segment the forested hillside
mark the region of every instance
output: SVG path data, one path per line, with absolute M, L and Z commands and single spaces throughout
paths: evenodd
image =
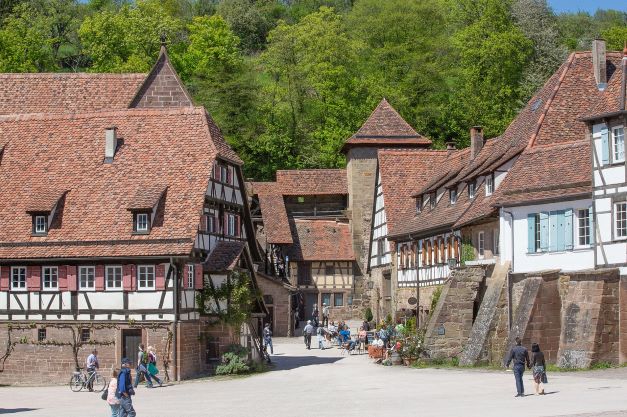
M 135 1 L 113 0 L 1 0 L 0 5 L 0 72 L 78 71 L 99 72 L 147 72 L 157 57 L 162 34 L 166 36 L 170 56 L 197 103 L 205 106 L 221 126 L 227 138 L 245 161 L 247 177 L 270 179 L 277 168 L 338 167 L 345 163 L 339 151 L 342 142 L 355 131 L 384 96 L 412 126 L 441 146 L 449 139 L 464 147 L 469 141 L 468 127 L 481 124 L 490 138 L 501 133 L 523 104 L 572 51 L 589 49 L 591 40 L 600 36 L 607 40 L 609 50 L 621 50 L 627 37 L 627 13 L 603 9 L 592 15 L 584 13 L 555 15 L 544 0 L 141 0 Z

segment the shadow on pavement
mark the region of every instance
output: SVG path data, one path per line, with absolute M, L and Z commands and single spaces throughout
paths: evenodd
M 273 362 L 276 366 L 272 369 L 273 371 L 280 370 L 289 370 L 293 369 L 307 366 L 334 363 L 338 361 L 344 359 L 340 357 L 327 357 L 305 356 L 283 356 L 281 357 L 272 357 Z
M 6 409 L 0 408 L 0 414 L 11 414 L 23 412 L 38 410 L 37 408 L 24 408 Z

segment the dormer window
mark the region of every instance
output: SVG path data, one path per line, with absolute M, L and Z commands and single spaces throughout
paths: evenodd
M 476 185 L 474 181 L 468 183 L 468 194 L 470 199 L 474 199 L 475 197 L 475 189 Z
M 139 233 L 148 233 L 150 230 L 150 217 L 149 213 L 143 213 L 139 212 L 134 214 L 134 232 Z
M 449 193 L 450 203 L 451 205 L 455 204 L 457 200 L 457 189 L 456 187 L 449 189 Z
M 435 192 L 432 192 L 430 196 L 430 208 L 433 209 L 434 209 L 436 205 L 437 197 Z
M 421 213 L 422 209 L 422 197 L 417 197 L 415 198 L 415 202 L 416 214 L 417 214 Z
M 216 181 L 231 185 L 233 184 L 233 168 L 225 164 L 220 163 L 216 163 L 214 170 L 214 178 Z
M 490 175 L 486 176 L 486 186 L 485 184 L 486 190 L 486 194 L 487 196 L 491 195 L 494 191 L 494 178 L 493 174 L 488 174 Z
M 40 235 L 46 235 L 48 231 L 48 216 L 46 215 L 40 214 L 36 214 L 34 215 L 33 216 L 33 234 Z

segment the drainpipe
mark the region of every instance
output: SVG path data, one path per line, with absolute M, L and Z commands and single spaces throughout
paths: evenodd
M 513 272 L 514 262 L 514 220 L 513 213 L 502 208 L 501 209 L 502 212 L 509 215 L 511 219 L 511 261 L 510 266 L 508 270 L 506 279 L 507 291 L 507 300 L 508 322 L 508 329 L 511 330 L 512 326 L 513 317 L 512 306 L 512 287 L 511 276 Z
M 179 381 L 178 352 L 178 340 L 177 335 L 178 329 L 179 307 L 179 286 L 178 282 L 179 274 L 178 268 L 176 264 L 174 264 L 174 260 L 170 257 L 170 265 L 174 268 L 173 281 L 173 294 L 174 316 L 172 326 L 173 338 L 172 336 L 173 353 L 174 373 L 174 377 L 175 381 Z

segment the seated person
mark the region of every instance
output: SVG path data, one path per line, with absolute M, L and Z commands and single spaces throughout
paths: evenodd
M 377 333 L 375 333 L 375 338 L 372 343 L 372 344 L 368 346 L 368 352 L 369 356 L 375 358 L 379 358 L 383 357 L 384 348 L 383 343 L 383 341 L 382 341 Z
M 367 333 L 363 326 L 361 327 L 360 328 L 358 334 L 358 340 L 361 342 L 366 342 L 367 337 Z
M 340 330 L 339 333 L 340 339 L 340 343 L 346 342 L 350 340 L 350 330 Z

